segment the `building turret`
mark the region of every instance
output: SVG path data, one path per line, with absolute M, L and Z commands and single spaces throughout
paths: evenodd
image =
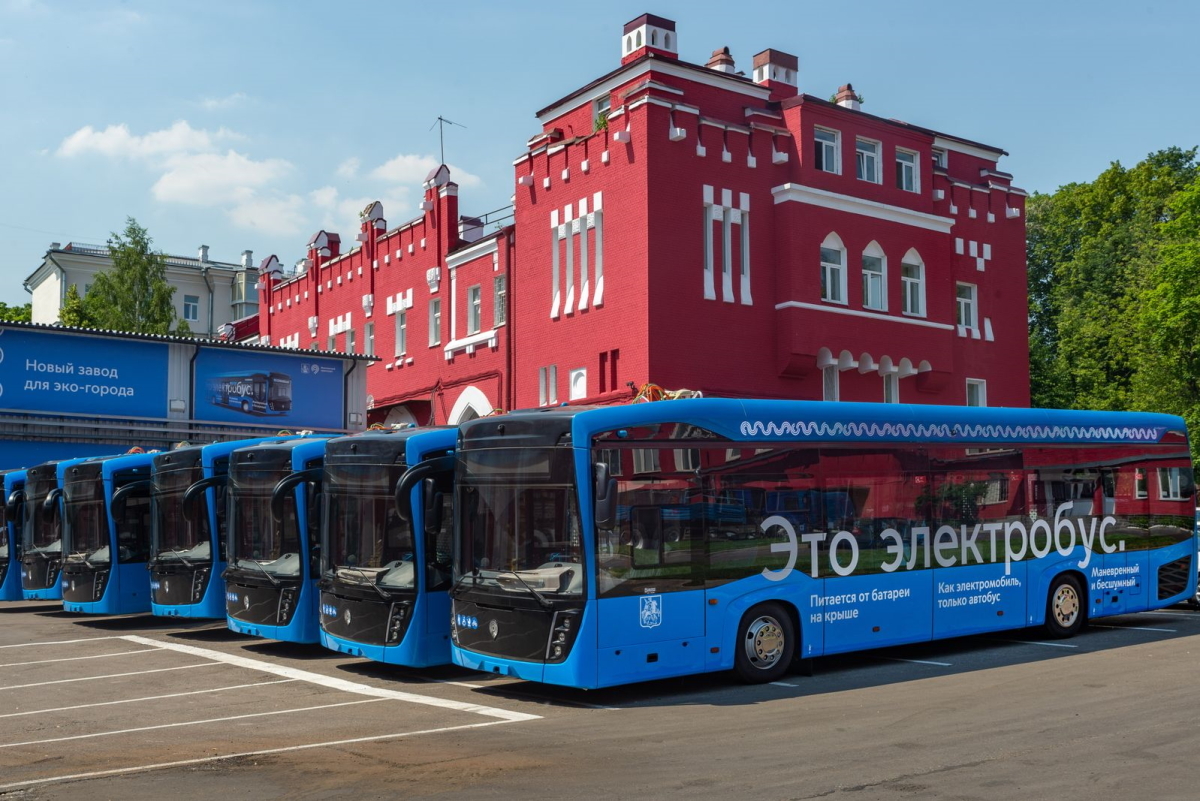
M 796 96 L 798 92 L 798 57 L 776 50 L 769 49 L 756 54 L 753 59 L 753 82 L 771 90 L 771 100 L 780 100 Z
M 623 30 L 622 45 L 622 64 L 628 63 L 650 53 L 673 59 L 678 59 L 678 45 L 674 21 L 649 14 L 643 14 L 625 25 Z

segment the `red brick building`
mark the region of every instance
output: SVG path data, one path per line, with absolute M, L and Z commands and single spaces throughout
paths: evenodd
M 511 225 L 459 216 L 457 188 L 444 167 L 428 177 L 421 217 L 389 230 L 378 203 L 365 210 L 356 246 L 343 254 L 338 235 L 321 231 L 312 239 L 302 275 L 282 279 L 277 261 L 264 261 L 261 331 L 273 344 L 375 353 L 385 360 L 369 367 L 374 419 L 456 422 L 465 415 L 567 401 L 622 402 L 642 383 L 702 390 L 706 395 L 1017 406 L 1029 405 L 1024 194 L 997 165 L 1002 149 L 864 112 L 851 85 L 842 86 L 834 102 L 798 92 L 798 59 L 775 49 L 755 55 L 749 77 L 740 72 L 728 50 L 716 50 L 705 66 L 681 61 L 674 22 L 645 14 L 624 26 L 619 67 L 537 112 L 542 128 L 516 160 Z

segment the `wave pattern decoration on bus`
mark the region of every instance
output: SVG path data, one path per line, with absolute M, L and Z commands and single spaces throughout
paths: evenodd
M 836 423 L 808 421 L 789 422 L 755 421 L 746 420 L 741 423 L 740 431 L 743 436 L 797 436 L 839 438 L 892 438 L 1019 441 L 1087 441 L 1104 442 L 1121 441 L 1157 443 L 1166 432 L 1166 428 L 1154 427 L 1100 426 L 1083 426 L 931 424 L 858 422 Z

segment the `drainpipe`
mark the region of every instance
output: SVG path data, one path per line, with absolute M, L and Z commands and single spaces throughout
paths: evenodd
M 200 348 L 199 343 L 194 346 L 194 351 L 189 363 L 189 393 L 186 401 L 188 405 L 189 414 L 188 419 L 194 421 L 195 419 L 195 364 L 199 354 Z
M 348 411 L 349 399 L 349 380 L 351 375 L 356 369 L 358 365 L 358 359 L 353 359 L 350 369 L 344 374 L 343 405 L 343 422 L 345 430 L 349 430 L 348 422 L 349 409 Z
M 214 331 L 213 322 L 214 300 L 214 293 L 212 284 L 209 277 L 210 267 L 206 267 L 201 268 L 201 274 L 206 284 L 208 291 L 208 317 L 207 321 L 208 327 L 208 334 L 209 340 L 213 338 Z

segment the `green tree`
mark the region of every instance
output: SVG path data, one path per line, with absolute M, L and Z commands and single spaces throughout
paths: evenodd
M 167 281 L 165 259 L 162 254 L 151 249 L 152 241 L 146 229 L 129 217 L 123 234 L 113 233 L 107 244 L 113 264 L 112 270 L 96 274 L 84 304 L 92 316 L 97 327 L 108 329 L 150 334 L 170 334 L 177 315 L 172 300 L 175 290 Z M 175 332 L 189 332 L 185 322 Z
M 81 297 L 75 284 L 68 285 L 68 287 L 59 316 L 59 322 L 65 326 L 88 328 L 97 328 L 97 323 L 90 309 L 90 305 L 85 298 Z
M 1117 410 L 1132 408 L 1134 375 L 1138 372 L 1143 345 L 1138 322 L 1153 266 L 1161 221 L 1174 194 L 1197 178 L 1196 149 L 1171 148 L 1153 153 L 1133 168 L 1114 163 L 1092 183 L 1066 185 L 1053 194 L 1034 196 L 1028 206 L 1028 248 L 1031 348 L 1031 387 L 1034 405 Z
M 0 321 L 17 322 L 30 322 L 32 314 L 31 303 L 27 303 L 22 306 L 14 305 L 11 306 L 3 302 L 0 302 Z
M 1153 260 L 1141 296 L 1141 303 L 1136 323 L 1141 346 L 1133 384 L 1133 400 L 1136 408 L 1173 413 L 1183 416 L 1193 430 L 1200 430 L 1200 257 L 1200 177 L 1172 198 L 1162 221 L 1157 224 L 1158 237 Z M 1200 455 L 1199 437 L 1193 443 L 1193 455 Z

